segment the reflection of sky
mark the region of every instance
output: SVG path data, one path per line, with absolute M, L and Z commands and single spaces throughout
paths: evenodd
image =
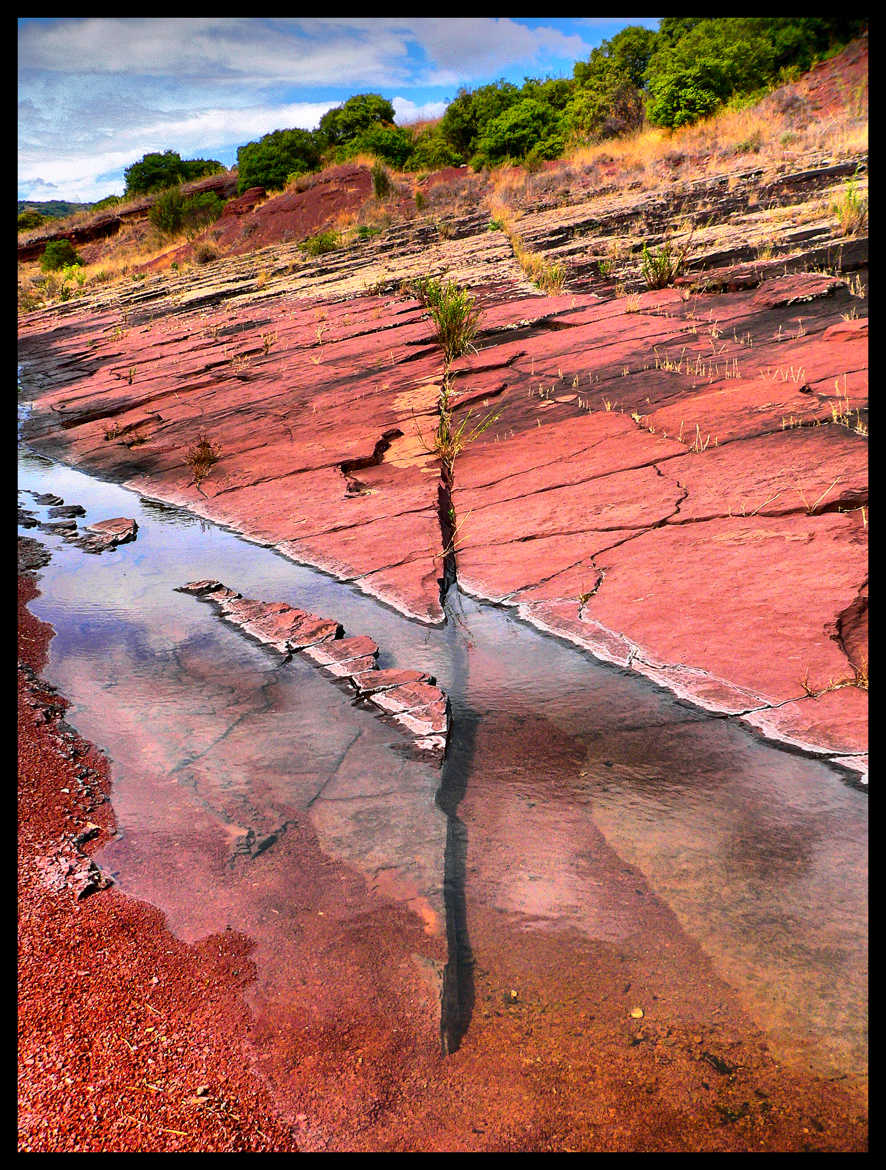
M 588 820 L 622 859 L 636 868 L 733 985 L 744 989 L 753 1010 L 783 1038 L 798 1030 L 836 1061 L 865 1059 L 860 1034 L 864 1018 L 866 799 L 817 762 L 767 747 L 731 721 L 710 718 L 628 675 L 512 619 L 506 610 L 461 599 L 460 618 L 439 629 L 411 622 L 346 585 L 172 510 L 146 506 L 132 492 L 32 460 L 20 466 L 20 483 L 86 506 L 85 521 L 131 515 L 140 523 L 137 541 L 96 557 L 42 535 L 54 551 L 32 609 L 56 628 L 48 674 L 73 701 L 72 723 L 82 716 L 99 733 L 108 724 L 133 760 L 182 760 L 198 745 L 212 744 L 230 723 L 236 730 L 205 761 L 200 783 L 244 785 L 253 774 L 271 801 L 289 786 L 307 802 L 320 785 L 326 794 L 312 814 L 333 854 L 382 868 L 408 860 L 429 889 L 441 880 L 443 818 L 432 806 L 436 769 L 406 766 L 387 746 L 398 734 L 349 705 L 348 698 L 298 657 L 289 665 L 218 619 L 210 605 L 173 591 L 187 580 L 214 577 L 255 598 L 285 601 L 342 622 L 348 634 L 369 633 L 383 650 L 382 664 L 428 670 L 451 695 L 456 736 L 462 712 L 480 723 L 466 787 L 475 822 L 465 815 L 474 896 L 542 925 L 616 934 L 630 928 L 633 892 L 605 883 L 586 859 L 584 835 Z

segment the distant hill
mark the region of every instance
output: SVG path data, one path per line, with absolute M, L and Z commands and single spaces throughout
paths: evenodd
M 27 201 L 19 200 L 17 214 L 27 210 L 32 210 L 51 218 L 63 218 L 80 211 L 90 210 L 95 204 L 82 202 L 73 202 L 61 200 L 37 201 Z

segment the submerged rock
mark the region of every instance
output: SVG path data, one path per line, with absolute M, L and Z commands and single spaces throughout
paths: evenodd
M 259 641 L 285 654 L 301 652 L 321 669 L 335 678 L 346 681 L 356 692 L 358 702 L 364 701 L 383 719 L 411 738 L 411 750 L 418 756 L 442 764 L 447 745 L 449 726 L 449 703 L 445 693 L 426 672 L 407 669 L 377 669 L 378 645 L 366 635 L 345 637 L 343 627 L 338 623 L 281 602 L 268 602 L 247 598 L 216 579 L 200 579 L 175 587 L 177 591 L 214 604 L 222 617 Z

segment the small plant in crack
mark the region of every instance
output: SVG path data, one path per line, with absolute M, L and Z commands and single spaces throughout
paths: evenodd
M 810 681 L 808 667 L 799 683 L 807 697 L 816 698 L 836 690 L 848 687 L 852 687 L 868 691 L 868 661 L 866 657 L 860 664 L 850 663 L 853 674 L 839 679 L 832 679 L 822 686 L 815 686 Z
M 641 273 L 647 289 L 660 289 L 668 286 L 683 272 L 692 240 L 692 231 L 686 241 L 679 248 L 671 240 L 665 240 L 658 249 L 652 249 L 644 242 L 641 255 Z
M 840 198 L 831 204 L 830 211 L 837 217 L 843 236 L 853 236 L 858 234 L 868 226 L 868 197 L 859 195 L 856 184 L 857 176 L 857 171 L 855 176 L 848 180 Z
M 212 468 L 218 461 L 221 455 L 221 449 L 220 445 L 209 440 L 205 432 L 201 431 L 195 444 L 190 447 L 186 454 L 186 464 L 190 467 L 194 477 L 194 481 L 198 487 L 209 474 Z
M 415 296 L 428 311 L 436 328 L 436 337 L 443 350 L 444 363 L 447 368 L 454 359 L 473 349 L 473 340 L 478 330 L 481 312 L 473 295 L 450 280 L 445 283 L 435 278 L 425 277 L 405 283 L 400 287 Z

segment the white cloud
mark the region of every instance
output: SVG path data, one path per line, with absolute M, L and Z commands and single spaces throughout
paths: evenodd
M 591 18 L 570 23 L 568 32 L 542 22 L 530 26 L 512 18 L 118 18 L 25 19 L 19 20 L 19 177 L 22 190 L 45 181 L 83 200 L 110 193 L 99 175 L 119 174 L 122 191 L 122 169 L 152 150 L 175 149 L 185 157 L 214 157 L 232 165 L 237 147 L 276 128 L 314 128 L 326 110 L 367 89 L 391 95 L 398 123 L 441 117 L 456 88 L 494 80 L 512 68 L 538 77 L 557 65 L 587 57 L 604 23 Z
M 419 104 L 401 96 L 396 96 L 391 100 L 395 111 L 395 120 L 397 125 L 403 125 L 417 121 L 435 119 L 441 117 L 445 111 L 447 103 L 443 101 L 430 102 Z

